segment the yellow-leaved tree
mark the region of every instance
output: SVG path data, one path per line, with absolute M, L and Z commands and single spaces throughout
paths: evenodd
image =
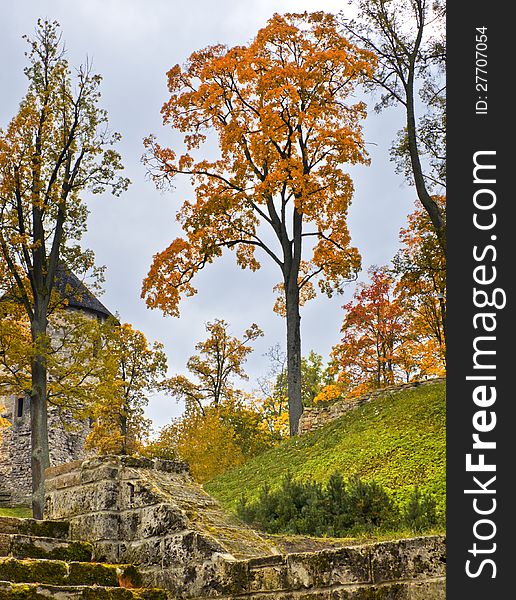
M 45 346 L 37 350 L 45 359 L 47 370 L 47 403 L 58 407 L 61 415 L 68 417 L 65 425 L 71 428 L 87 419 L 92 420 L 92 429 L 86 445 L 100 453 L 131 454 L 139 452 L 151 426 L 143 414 L 150 393 L 158 389 L 166 373 L 167 363 L 162 344 L 157 342 L 150 344 L 142 333 L 126 323 L 121 324 L 112 316 L 104 322 L 86 317 L 79 311 L 55 310 L 52 316 L 52 335 Z M 0 395 L 30 395 L 31 385 L 31 360 L 35 349 L 31 342 L 30 325 L 21 304 L 2 301 L 0 307 Z
M 144 417 L 144 409 L 148 402 L 149 394 L 160 388 L 167 369 L 167 360 L 161 343 L 157 342 L 150 345 L 144 334 L 126 323 L 108 322 L 103 328 L 100 339 L 101 348 L 98 349 L 97 354 L 102 366 L 102 373 L 95 386 L 96 400 L 91 404 L 90 413 L 93 419 L 92 430 L 87 439 L 87 446 L 102 454 L 135 454 L 141 450 L 150 430 L 150 421 Z
M 253 323 L 240 338 L 230 335 L 228 323 L 220 318 L 206 324 L 207 338 L 195 345 L 197 353 L 189 358 L 186 366 L 191 376 L 177 375 L 164 381 L 161 387 L 186 405 L 182 416 L 160 430 L 158 438 L 146 445 L 145 455 L 164 459 L 178 457 L 188 462 L 193 476 L 200 481 L 205 481 L 253 456 L 272 445 L 273 439 L 267 427 L 263 412 L 257 409 L 252 398 L 235 386 L 235 379 L 248 379 L 243 366 L 252 349 L 250 344 L 264 333 Z
M 162 106 L 163 121 L 184 135 L 184 149 L 162 147 L 154 136 L 147 137 L 145 161 L 155 182 L 165 188 L 176 176 L 188 176 L 195 187 L 195 201 L 185 201 L 176 215 L 185 235 L 174 240 L 165 250 L 157 254 L 142 287 L 148 306 L 178 316 L 180 298 L 196 293 L 191 281 L 198 272 L 221 255 L 225 247 L 234 250 L 240 268 L 260 269 L 259 254 L 276 265 L 281 271 L 287 331 L 288 393 L 290 434 L 296 434 L 302 410 L 301 366 L 300 299 L 313 298 L 315 281 L 328 296 L 356 275 L 361 263 L 358 250 L 351 245 L 346 219 L 353 192 L 353 183 L 344 165 L 368 163 L 360 123 L 365 116 L 365 104 L 352 98 L 356 86 L 373 75 L 375 55 L 351 43 L 342 35 L 334 14 L 316 13 L 274 15 L 249 44 L 230 48 L 220 44 L 192 53 L 183 69 L 177 64 L 168 73 L 169 100 Z M 203 143 L 214 134 L 217 138 L 221 155 L 215 160 L 198 158 Z
M 31 343 L 33 347 L 31 358 L 31 463 L 33 490 L 33 513 L 35 518 L 42 518 L 44 498 L 44 473 L 49 464 L 47 409 L 47 362 L 43 350 L 48 344 L 48 322 L 58 267 L 62 261 L 79 276 L 85 273 L 93 266 L 92 254 L 81 247 L 80 240 L 85 230 L 88 211 L 81 194 L 88 189 L 93 193 L 100 193 L 107 189 L 118 195 L 130 182 L 117 174 L 122 167 L 120 156 L 112 147 L 121 138 L 117 133 L 109 133 L 107 113 L 99 106 L 101 77 L 92 72 L 89 62 L 72 71 L 68 62 L 57 23 L 39 20 L 33 40 L 29 38 L 28 64 L 24 72 L 28 79 L 28 88 L 16 114 L 5 129 L 0 129 L 0 297 L 9 294 L 20 302 L 30 323 Z

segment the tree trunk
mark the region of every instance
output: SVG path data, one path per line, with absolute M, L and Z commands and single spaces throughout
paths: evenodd
M 415 187 L 417 192 L 418 198 L 427 212 L 429 216 L 437 236 L 440 245 L 446 258 L 447 251 L 446 232 L 444 220 L 438 205 L 428 192 L 423 173 L 417 142 L 417 131 L 414 106 L 414 76 L 412 71 L 406 91 L 407 101 L 406 115 L 407 121 L 407 132 L 410 158 Z
M 287 337 L 287 363 L 289 415 L 290 435 L 295 436 L 298 432 L 299 422 L 303 409 L 301 390 L 301 344 L 300 325 L 299 302 L 299 291 L 296 278 L 290 277 L 290 283 L 285 281 L 286 313 Z
M 37 519 L 43 519 L 45 470 L 50 466 L 49 457 L 47 408 L 46 396 L 47 380 L 46 358 L 40 344 L 36 342 L 41 336 L 46 334 L 46 316 L 35 320 L 32 326 L 32 338 L 37 350 L 32 360 L 31 424 L 31 461 L 32 483 L 32 501 L 33 517 Z
M 124 405 L 120 414 L 120 430 L 122 439 L 122 443 L 121 454 L 124 455 L 128 454 L 127 449 L 128 424 L 127 413 L 128 415 L 127 405 Z

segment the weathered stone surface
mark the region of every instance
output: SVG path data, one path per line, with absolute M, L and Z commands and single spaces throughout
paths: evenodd
M 84 541 L 68 541 L 52 538 L 38 537 L 15 534 L 6 534 L 0 533 L 0 556 L 9 556 L 19 558 L 28 558 L 57 559 L 79 561 L 88 561 L 92 559 L 93 555 L 93 547 L 91 543 Z
M 128 565 L 118 565 L 84 562 L 67 562 L 60 560 L 49 560 L 0 558 L 0 581 L 8 581 L 14 583 L 37 583 L 74 586 L 85 585 L 96 585 L 112 587 L 118 587 L 120 582 L 124 583 L 125 587 L 141 587 L 141 575 L 135 567 Z
M 47 470 L 47 488 L 45 512 L 49 518 L 69 520 L 73 537 L 95 541 L 118 540 L 124 548 L 124 553 L 131 553 L 130 542 L 145 549 L 141 541 L 157 537 L 162 538 L 162 561 L 167 564 L 184 559 L 183 554 L 191 552 L 187 545 L 193 540 L 196 556 L 210 557 L 214 553 L 228 553 L 238 557 L 250 557 L 273 553 L 272 546 L 258 534 L 224 511 L 220 505 L 192 480 L 184 463 L 122 457 L 106 457 L 101 459 L 93 458 L 67 468 L 59 467 Z M 74 481 L 68 488 L 65 483 Z
M 0 600 L 46 600 L 53 598 L 57 600 L 149 600 L 166 600 L 172 598 L 163 590 L 141 589 L 131 589 L 107 587 L 89 586 L 55 586 L 38 584 L 16 583 L 0 582 Z
M 431 538 L 420 538 L 380 543 L 371 548 L 371 557 L 372 579 L 375 582 L 393 581 L 401 579 L 409 579 L 439 577 L 445 577 L 445 541 L 444 537 L 439 536 Z
M 313 553 L 296 554 L 287 556 L 287 564 L 289 572 L 289 579 L 291 586 L 295 589 L 299 587 L 316 588 L 337 584 L 366 582 L 370 580 L 369 565 L 369 553 L 367 548 L 359 547 L 332 551 L 324 551 Z
M 53 521 L 47 520 L 41 521 L 28 518 L 4 517 L 0 517 L 0 533 L 13 533 L 43 537 L 50 537 L 62 539 L 68 539 L 69 535 L 69 523 L 62 521 Z
M 230 515 L 194 481 L 181 463 L 168 463 L 122 457 L 92 458 L 80 464 L 49 469 L 46 502 L 47 515 L 53 519 L 65 519 L 70 521 L 70 535 L 93 542 L 95 560 L 137 564 L 144 586 L 166 588 L 174 597 L 203 599 L 214 598 L 258 600 L 262 598 L 328 600 L 442 600 L 444 596 L 445 539 L 440 536 L 331 548 L 315 552 L 277 553 L 274 544 Z

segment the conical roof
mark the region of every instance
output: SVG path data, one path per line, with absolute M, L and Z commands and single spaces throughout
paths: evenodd
M 54 288 L 66 302 L 69 307 L 87 312 L 107 318 L 113 316 L 111 312 L 107 309 L 74 273 L 61 263 L 57 266 L 54 282 Z
M 114 316 L 96 297 L 76 275 L 62 263 L 57 266 L 54 282 L 54 291 L 58 292 L 67 307 L 89 313 L 99 317 L 107 318 Z M 0 298 L 0 300 L 13 301 L 20 301 L 20 297 L 17 290 L 13 289 Z

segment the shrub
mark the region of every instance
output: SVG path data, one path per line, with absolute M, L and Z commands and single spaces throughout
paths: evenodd
M 341 537 L 388 528 L 399 523 L 399 514 L 386 491 L 376 482 L 364 482 L 358 477 L 351 478 L 348 482 L 344 481 L 341 474 L 336 472 L 330 478 L 325 487 L 312 481 L 297 481 L 289 473 L 283 478 L 280 488 L 273 491 L 266 485 L 261 486 L 258 501 L 249 502 L 245 496 L 241 496 L 237 509 L 238 514 L 244 521 L 271 533 L 286 533 Z
M 402 519 L 405 526 L 415 533 L 419 533 L 429 529 L 436 525 L 438 521 L 436 511 L 436 503 L 433 497 L 426 493 L 421 493 L 418 487 L 416 486 L 410 496 L 404 509 Z

